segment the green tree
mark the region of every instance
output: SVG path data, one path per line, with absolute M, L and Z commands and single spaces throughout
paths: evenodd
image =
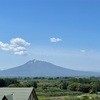
M 6 84 L 4 80 L 5 79 L 0 79 L 0 87 L 2 87 L 6 86 Z
M 91 90 L 89 89 L 92 89 L 92 86 L 88 84 L 79 84 L 77 88 L 77 90 L 82 92 L 87 93 Z
M 96 93 L 96 91 L 100 91 L 100 81 L 96 81 L 91 83 L 92 87 L 92 88 Z
M 33 87 L 36 88 L 37 88 L 37 82 L 33 82 Z
M 60 87 L 62 89 L 67 89 L 68 85 L 69 84 L 65 81 L 64 80 Z
M 68 85 L 68 90 L 75 91 L 77 90 L 77 87 L 78 83 L 72 83 Z

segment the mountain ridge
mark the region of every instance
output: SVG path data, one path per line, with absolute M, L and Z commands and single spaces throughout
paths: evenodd
M 100 76 L 100 73 L 96 72 L 82 71 L 75 70 L 61 67 L 62 66 L 58 66 L 51 63 L 45 61 L 41 61 L 34 59 L 32 60 L 31 60 L 22 65 L 12 68 L 0 71 L 0 76 L 3 77 L 64 77 L 69 76 L 67 77 L 71 76 L 69 77 L 80 76 L 82 77 L 87 76 Z

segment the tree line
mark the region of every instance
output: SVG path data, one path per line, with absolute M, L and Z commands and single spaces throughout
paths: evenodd
M 26 78 L 21 77 L 19 78 L 0 78 L 0 87 L 32 87 L 37 88 L 42 87 L 43 90 L 48 89 L 46 88 L 54 87 L 58 88 L 62 90 L 75 91 L 87 93 L 95 93 L 99 91 L 100 91 L 100 78 L 98 77 L 83 78 L 67 77 L 53 77 L 55 78 L 51 77 L 47 78 L 48 77 L 44 78 L 46 77 L 24 77 Z M 43 85 L 40 85 L 41 84 Z
M 61 82 L 62 84 L 61 83 L 61 88 L 64 89 L 72 91 L 78 91 L 86 93 L 95 93 L 99 91 L 100 91 L 100 78 L 98 78 L 92 77 L 94 78 L 90 77 L 92 78 L 71 78 L 67 80 L 65 80 Z

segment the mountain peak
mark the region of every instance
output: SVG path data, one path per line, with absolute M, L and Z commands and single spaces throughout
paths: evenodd
M 10 76 L 17 77 L 21 76 L 28 77 L 62 77 L 71 76 L 69 77 L 75 76 L 73 77 L 78 76 L 100 76 L 100 73 L 92 72 L 79 71 L 65 68 L 58 66 L 55 65 L 51 63 L 44 61 L 42 61 L 34 59 L 32 60 L 31 60 L 26 63 L 25 64 L 11 69 L 0 71 L 0 78 L 1 76 L 8 77 L 12 77 Z
M 25 64 L 32 64 L 37 62 L 39 60 L 34 59 L 29 61 Z

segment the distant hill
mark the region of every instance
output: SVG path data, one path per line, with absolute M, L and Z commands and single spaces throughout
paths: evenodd
M 23 65 L 9 69 L 1 71 L 0 72 L 0 76 L 3 77 L 20 77 L 18 76 L 24 77 L 22 76 L 27 77 L 58 77 L 65 76 L 63 77 L 70 76 L 84 76 L 82 77 L 87 76 L 100 76 L 100 73 L 92 72 L 81 71 L 73 70 L 69 69 L 54 65 L 54 64 L 43 61 L 35 60 L 36 59 L 32 60 L 31 60 Z

